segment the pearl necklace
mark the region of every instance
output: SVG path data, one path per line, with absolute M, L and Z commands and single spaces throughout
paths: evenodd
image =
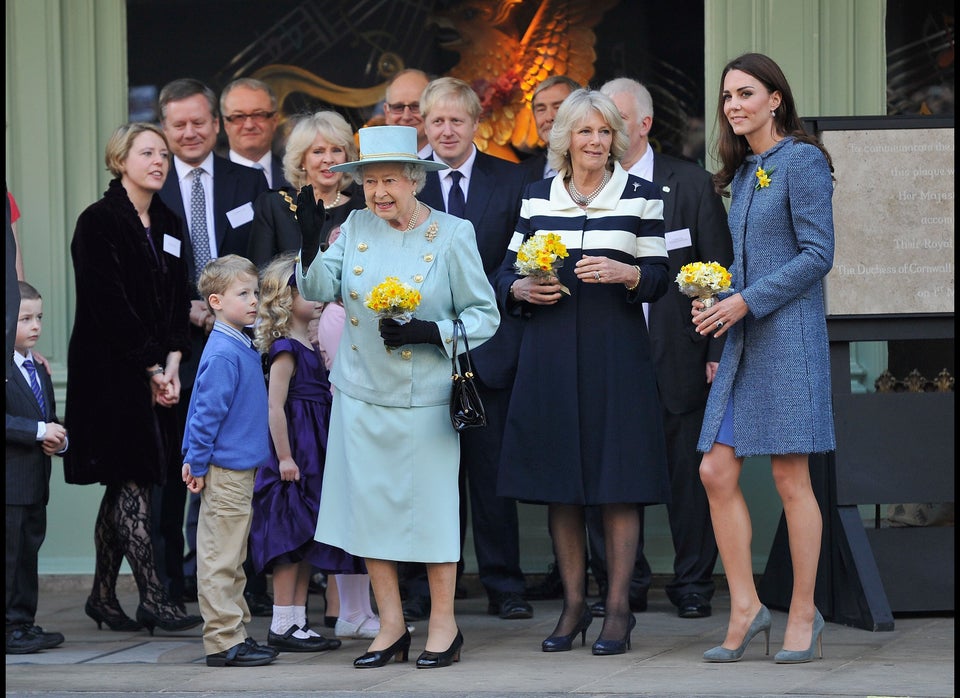
M 327 209 L 335 207 L 340 203 L 342 197 L 342 193 L 338 190 L 335 198 L 331 204 L 327 205 L 323 200 L 321 196 L 321 201 Z
M 597 196 L 610 179 L 611 175 L 610 171 L 605 169 L 603 177 L 600 183 L 594 191 L 590 195 L 585 196 L 579 192 L 574 183 L 572 175 L 568 183 L 568 187 L 571 197 L 578 206 L 588 206 Z
M 413 213 L 405 230 L 406 231 L 411 231 L 415 227 L 420 211 L 421 207 L 421 203 L 417 199 L 415 208 Z

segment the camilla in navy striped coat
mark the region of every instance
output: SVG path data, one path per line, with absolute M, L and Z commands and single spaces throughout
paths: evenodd
M 591 617 L 584 598 L 584 505 L 601 505 L 604 518 L 610 581 L 603 629 L 594 654 L 623 653 L 635 622 L 628 605 L 629 582 L 634 563 L 639 525 L 636 505 L 668 502 L 669 486 L 657 385 L 642 304 L 664 296 L 669 283 L 661 198 L 654 184 L 626 173 L 617 162 L 627 146 L 623 123 L 613 101 L 598 92 L 578 89 L 562 103 L 551 133 L 549 158 L 559 175 L 527 186 L 516 231 L 495 281 L 498 299 L 507 313 L 520 314 L 524 322 L 517 372 L 505 428 L 498 480 L 498 494 L 528 502 L 546 503 L 566 601 L 556 630 L 543 644 L 544 651 L 568 650 L 574 636 L 585 632 Z M 518 274 L 513 267 L 520 244 L 535 234 L 557 232 L 569 254 L 558 271 L 559 280 L 571 293 L 562 294 L 556 281 Z

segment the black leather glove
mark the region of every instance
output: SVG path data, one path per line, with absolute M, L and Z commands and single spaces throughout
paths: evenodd
M 380 333 L 386 347 L 393 348 L 409 344 L 433 344 L 442 348 L 442 342 L 438 325 L 433 322 L 413 318 L 405 324 L 401 324 L 392 318 L 382 318 L 379 323 Z
M 324 219 L 324 211 L 322 202 L 318 202 L 315 197 L 312 185 L 306 185 L 300 191 L 297 197 L 297 205 L 296 216 L 301 233 L 301 263 L 305 274 L 310 264 L 314 261 L 321 248 L 322 238 L 322 226 Z

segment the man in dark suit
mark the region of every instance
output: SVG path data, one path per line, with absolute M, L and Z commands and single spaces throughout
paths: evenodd
M 713 571 L 718 556 L 706 496 L 699 477 L 700 454 L 695 450 L 707 397 L 721 355 L 723 340 L 698 335 L 690 321 L 690 299 L 682 294 L 674 283 L 668 293 L 646 310 L 662 408 L 672 492 L 668 513 L 675 552 L 673 578 L 665 588 L 680 617 L 697 618 L 711 615 L 710 600 L 714 592 Z M 671 278 L 675 278 L 682 265 L 697 261 L 715 261 L 728 267 L 732 260 L 732 244 L 723 203 L 714 190 L 710 173 L 693 163 L 654 152 L 647 139 L 653 123 L 653 103 L 648 90 L 634 79 L 618 78 L 603 85 L 600 91 L 613 99 L 623 117 L 631 145 L 620 163 L 628 172 L 654 182 L 661 189 Z M 631 609 L 645 611 L 652 570 L 643 554 L 643 507 L 636 565 L 630 589 Z M 602 526 L 588 513 L 589 536 L 602 539 Z M 603 615 L 602 601 L 593 605 L 594 615 Z M 603 545 L 591 546 L 594 551 L 603 551 Z
M 227 156 L 232 162 L 263 171 L 269 188 L 273 190 L 291 187 L 284 175 L 282 159 L 273 152 L 273 144 L 279 121 L 278 101 L 275 93 L 267 83 L 253 78 L 239 78 L 228 84 L 221 93 L 220 106 L 229 146 Z
M 262 173 L 219 156 L 213 152 L 219 130 L 218 101 L 212 90 L 197 79 L 184 78 L 170 82 L 160 91 L 159 104 L 162 126 L 173 155 L 173 165 L 160 193 L 161 200 L 185 222 L 184 251 L 189 279 L 194 283 L 208 260 L 227 254 L 246 255 L 253 218 L 253 201 L 269 187 Z M 178 468 L 168 473 L 167 483 L 154 499 L 153 513 L 159 572 L 168 584 L 171 600 L 181 601 L 184 595 L 183 544 L 185 491 Z M 181 397 L 177 411 L 184 424 L 200 356 L 208 334 L 213 325 L 213 316 L 194 288 L 191 304 L 191 356 L 180 365 Z M 266 583 L 263 579 L 262 588 L 255 591 L 259 605 L 267 604 Z M 272 612 L 272 608 L 259 608 L 260 614 Z
M 488 423 L 484 428 L 468 430 L 461 434 L 461 504 L 462 536 L 466 528 L 464 488 L 468 489 L 479 577 L 489 597 L 488 613 L 507 619 L 531 618 L 534 609 L 522 598 L 524 579 L 519 562 L 519 537 L 516 501 L 496 496 L 497 471 L 504 421 L 514 377 L 521 330 L 520 320 L 504 315 L 495 336 L 470 353 Z M 469 220 L 474 226 L 478 248 L 487 274 L 494 273 L 502 261 L 515 228 L 526 180 L 524 173 L 516 164 L 479 152 L 473 142 L 481 114 L 480 100 L 468 84 L 460 80 L 443 77 L 430 82 L 419 99 L 433 159 L 449 165 L 442 180 L 436 172 L 429 173 L 419 198 L 429 206 Z M 423 617 L 429 609 L 425 571 L 407 578 L 404 611 L 408 620 Z
M 556 171 L 548 166 L 545 148 L 549 146 L 551 128 L 559 107 L 569 94 L 582 87 L 579 83 L 565 75 L 552 75 L 540 82 L 534 90 L 531 100 L 531 108 L 539 138 L 545 146 L 524 160 L 520 164 L 527 174 L 527 180 L 534 181 L 556 175 Z
M 32 350 L 39 338 L 42 326 L 42 299 L 34 286 L 17 281 L 20 299 L 12 360 L 14 365 L 6 381 L 6 427 L 5 474 L 6 496 L 5 521 L 5 641 L 7 654 L 25 654 L 55 647 L 64 642 L 62 633 L 45 631 L 34 623 L 38 602 L 38 552 L 44 539 L 52 454 L 60 455 L 67 450 L 67 432 L 57 419 L 53 384 L 47 371 L 35 364 Z

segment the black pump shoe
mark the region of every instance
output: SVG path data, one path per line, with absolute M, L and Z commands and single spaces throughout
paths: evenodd
M 592 645 L 592 653 L 595 655 L 607 655 L 624 654 L 631 645 L 631 633 L 636 624 L 635 616 L 631 615 L 628 622 L 627 630 L 623 639 L 611 640 L 605 640 L 599 639 Z
M 410 631 L 406 631 L 399 639 L 386 649 L 373 651 L 369 651 L 354 660 L 353 664 L 357 668 L 376 668 L 384 666 L 388 663 L 395 657 L 397 662 L 406 662 L 408 658 L 411 641 Z
M 158 627 L 164 631 L 171 632 L 186 630 L 200 625 L 203 621 L 202 617 L 198 615 L 191 615 L 177 616 L 170 613 L 155 613 L 148 610 L 141 603 L 136 610 L 136 620 L 145 627 L 147 628 L 151 636 L 154 634 L 154 628 Z
M 92 597 L 88 597 L 84 609 L 86 614 L 97 623 L 98 629 L 102 629 L 102 624 L 105 623 L 111 631 L 134 631 L 142 629 L 142 625 L 125 614 L 117 603 L 115 608 L 105 604 L 102 605 Z
M 552 652 L 571 651 L 575 637 L 579 634 L 581 635 L 581 646 L 585 645 L 585 634 L 593 619 L 591 609 L 587 607 L 572 632 L 566 635 L 553 634 L 542 642 L 542 651 L 547 652 Z
M 458 630 L 456 636 L 448 649 L 439 653 L 425 650 L 418 658 L 416 662 L 416 668 L 436 668 L 450 666 L 452 663 L 460 661 L 460 655 L 464 640 L 462 633 Z

